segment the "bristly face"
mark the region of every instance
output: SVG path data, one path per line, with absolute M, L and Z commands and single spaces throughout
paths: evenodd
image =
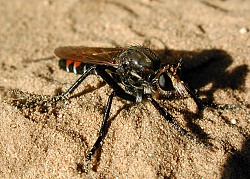
M 180 59 L 180 62 L 176 65 L 172 65 L 168 64 L 161 67 L 158 71 L 157 75 L 158 83 L 156 83 L 160 86 L 158 86 L 158 90 L 160 90 L 164 95 L 164 92 L 173 90 L 174 88 L 182 98 L 190 96 L 189 92 L 190 90 L 189 86 L 180 79 L 181 66 L 182 62 Z

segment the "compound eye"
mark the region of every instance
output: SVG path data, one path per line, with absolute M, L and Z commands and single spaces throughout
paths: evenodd
M 162 73 L 159 77 L 159 85 L 162 90 L 166 91 L 170 91 L 174 89 L 172 82 L 168 75 L 164 72 L 165 73 Z

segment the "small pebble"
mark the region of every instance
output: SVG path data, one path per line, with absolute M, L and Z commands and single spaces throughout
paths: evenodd
M 248 28 L 244 27 L 242 27 L 239 32 L 242 34 L 244 34 L 248 32 L 250 30 Z
M 234 119 L 232 119 L 231 122 L 231 124 L 235 125 L 237 121 Z

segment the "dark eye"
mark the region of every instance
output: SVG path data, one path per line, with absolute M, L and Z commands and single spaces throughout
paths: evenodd
M 166 91 L 170 91 L 174 89 L 173 86 L 171 79 L 169 77 L 166 73 L 162 73 L 159 77 L 159 85 L 162 90 Z

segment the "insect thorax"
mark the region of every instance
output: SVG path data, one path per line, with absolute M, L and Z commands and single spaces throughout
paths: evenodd
M 151 94 L 155 92 L 156 88 L 155 81 L 156 73 L 159 68 L 160 61 L 159 59 L 153 52 L 146 48 L 139 46 L 132 46 L 127 50 L 122 53 L 119 57 L 119 68 L 118 66 L 117 73 L 119 74 L 122 84 L 125 86 L 125 90 L 129 93 L 135 96 L 137 102 L 141 102 L 146 94 Z

